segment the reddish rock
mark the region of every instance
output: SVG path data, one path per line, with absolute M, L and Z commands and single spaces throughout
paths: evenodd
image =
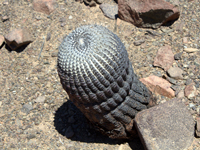
M 188 99 L 192 99 L 195 98 L 196 94 L 197 96 L 197 91 L 195 86 L 193 82 L 191 83 L 190 84 L 186 86 L 184 91 L 185 95 Z
M 20 47 L 28 44 L 32 42 L 33 41 L 31 36 L 28 30 L 29 29 L 23 28 L 25 29 L 15 29 L 8 33 L 5 37 L 6 44 L 13 50 L 15 50 Z
M 124 20 L 133 24 L 138 27 L 149 28 L 157 28 L 167 23 L 167 22 L 175 20 L 179 18 L 180 14 L 179 10 L 178 10 L 177 6 L 174 6 L 168 2 L 167 2 L 163 0 L 142 0 L 144 1 L 138 0 L 128 0 L 130 1 L 122 0 L 118 0 L 118 15 L 120 19 Z
M 166 71 L 171 67 L 174 61 L 174 55 L 171 49 L 171 46 L 167 45 L 162 47 L 158 50 L 158 51 L 156 56 L 154 60 L 154 64 L 152 65 L 160 67 L 164 69 Z
M 56 3 L 56 1 L 54 0 L 33 0 L 33 7 L 35 11 L 41 12 L 49 15 L 50 13 L 54 11 L 55 8 L 54 7 Z
M 0 48 L 3 44 L 4 42 L 4 38 L 1 34 L 0 36 Z
M 192 116 L 189 112 L 185 104 L 181 101 L 177 99 L 173 99 L 168 101 L 164 103 L 150 108 L 142 111 L 138 113 L 137 114 L 135 118 L 135 124 L 137 131 L 138 129 L 139 136 L 146 150 L 186 150 L 191 146 L 194 136 L 194 121 Z
M 148 76 L 150 77 L 140 79 L 141 82 L 146 85 L 149 90 L 156 94 L 158 94 L 171 98 L 173 98 L 175 95 L 174 91 L 169 87 L 171 87 L 171 83 L 170 83 L 166 80 L 162 78 L 152 75 L 153 76 Z

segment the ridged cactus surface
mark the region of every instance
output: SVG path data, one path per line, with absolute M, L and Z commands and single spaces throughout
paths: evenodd
M 59 48 L 58 59 L 58 71 L 62 86 L 68 94 L 70 99 L 82 112 L 98 130 L 112 138 L 122 139 L 131 137 L 136 132 L 133 128 L 133 120 L 137 112 L 146 108 L 149 103 L 153 98 L 151 93 L 138 79 L 136 75 L 133 71 L 132 65 L 128 58 L 127 52 L 119 37 L 103 26 L 95 25 L 86 25 L 78 28 L 65 37 Z

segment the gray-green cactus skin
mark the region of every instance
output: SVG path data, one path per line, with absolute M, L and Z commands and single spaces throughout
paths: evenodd
M 57 67 L 61 83 L 64 89 L 68 94 L 70 99 L 76 106 L 97 129 L 111 138 L 124 139 L 129 138 L 136 133 L 133 126 L 134 122 L 134 118 L 137 112 L 147 108 L 149 103 L 153 100 L 152 94 L 138 79 L 138 78 L 134 72 L 126 50 L 123 44 L 117 35 L 113 33 L 105 27 L 97 25 L 85 25 L 76 29 L 71 33 L 65 37 L 59 48 L 58 57 L 58 63 Z

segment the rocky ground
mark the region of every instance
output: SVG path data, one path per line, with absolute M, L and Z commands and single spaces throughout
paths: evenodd
M 174 61 L 173 66 L 177 66 L 183 70 L 183 79 L 179 81 L 178 86 L 184 89 L 185 85 L 193 81 L 197 91 L 197 95 L 191 99 L 184 98 L 188 108 L 192 114 L 195 121 L 200 109 L 200 51 L 189 53 L 183 50 L 186 48 L 193 48 L 200 49 L 200 30 L 199 26 L 200 22 L 200 4 L 198 0 L 179 0 L 180 17 L 171 27 L 162 27 L 156 30 L 137 28 L 131 24 L 118 20 L 112 20 L 104 16 L 99 7 L 89 7 L 73 0 L 66 1 L 62 0 L 57 0 L 57 4 L 54 11 L 48 15 L 33 10 L 32 0 L 8 0 L 6 1 L 0 0 L 0 35 L 4 36 L 16 28 L 27 28 L 31 34 L 34 41 L 21 51 L 13 51 L 5 44 L 1 46 L 0 53 L 1 57 L 0 66 L 0 144 L 0 149 L 66 149 L 77 150 L 81 149 L 112 150 L 117 150 L 143 149 L 139 139 L 128 141 L 119 141 L 110 139 L 95 131 L 79 110 L 74 106 L 63 89 L 59 81 L 56 67 L 58 47 L 61 42 L 63 37 L 68 34 L 77 27 L 86 24 L 97 24 L 105 26 L 112 31 L 117 34 L 125 45 L 136 74 L 141 78 L 147 77 L 152 74 L 161 77 L 167 73 L 164 70 L 153 65 L 158 49 L 165 45 L 170 45 L 172 50 L 173 54 L 183 52 L 179 60 Z M 189 150 L 196 150 L 200 149 L 200 140 L 194 136 L 194 142 Z M 158 104 L 170 99 L 163 96 L 158 96 Z M 142 39 L 144 42 L 140 44 L 134 44 Z M 108 3 L 115 3 L 108 0 Z

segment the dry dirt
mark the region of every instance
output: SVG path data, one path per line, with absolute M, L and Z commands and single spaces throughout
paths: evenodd
M 118 35 L 124 44 L 128 52 L 136 74 L 140 77 L 146 77 L 152 74 L 159 76 L 166 74 L 161 68 L 153 67 L 154 58 L 158 49 L 162 46 L 167 44 L 171 46 L 174 54 L 182 52 L 184 47 L 191 47 L 200 49 L 200 31 L 199 27 L 200 17 L 200 5 L 199 0 L 179 0 L 179 6 L 181 14 L 179 19 L 170 27 L 163 27 L 157 30 L 145 29 L 137 28 L 130 24 L 120 20 L 116 21 L 105 17 L 99 8 L 99 6 L 91 8 L 73 0 L 63 1 L 65 0 L 57 0 L 57 6 L 53 13 L 49 15 L 37 12 L 32 9 L 32 0 L 7 0 L 8 3 L 3 3 L 6 1 L 0 0 L 0 17 L 8 16 L 10 20 L 4 21 L 0 20 L 0 35 L 5 35 L 12 30 L 16 28 L 27 28 L 32 34 L 34 41 L 30 44 L 22 51 L 12 51 L 4 44 L 0 50 L 1 59 L 0 66 L 0 149 L 44 149 L 95 150 L 131 150 L 129 149 L 139 150 L 143 149 L 139 139 L 124 142 L 110 139 L 96 132 L 90 125 L 82 114 L 71 102 L 60 84 L 56 68 L 58 47 L 64 36 L 68 34 L 77 27 L 86 24 L 96 24 L 105 26 Z M 191 53 L 189 54 L 184 52 L 181 60 L 177 61 L 172 66 L 178 66 L 184 70 L 184 78 L 183 83 L 188 79 L 192 79 L 196 84 L 197 90 L 199 93 L 200 67 L 200 52 Z M 193 115 L 194 119 L 199 112 L 200 94 L 193 100 L 187 100 L 188 108 Z M 196 150 L 200 149 L 200 140 L 195 138 L 190 150 Z M 140 46 L 134 46 L 133 42 L 144 38 L 145 43 Z M 158 103 L 169 100 L 162 96 L 158 96 L 159 100 Z M 188 37 L 188 43 L 183 43 L 183 37 Z M 50 36 L 50 41 L 45 39 Z M 44 101 L 39 103 L 37 99 Z M 110 4 L 115 2 L 108 1 Z

